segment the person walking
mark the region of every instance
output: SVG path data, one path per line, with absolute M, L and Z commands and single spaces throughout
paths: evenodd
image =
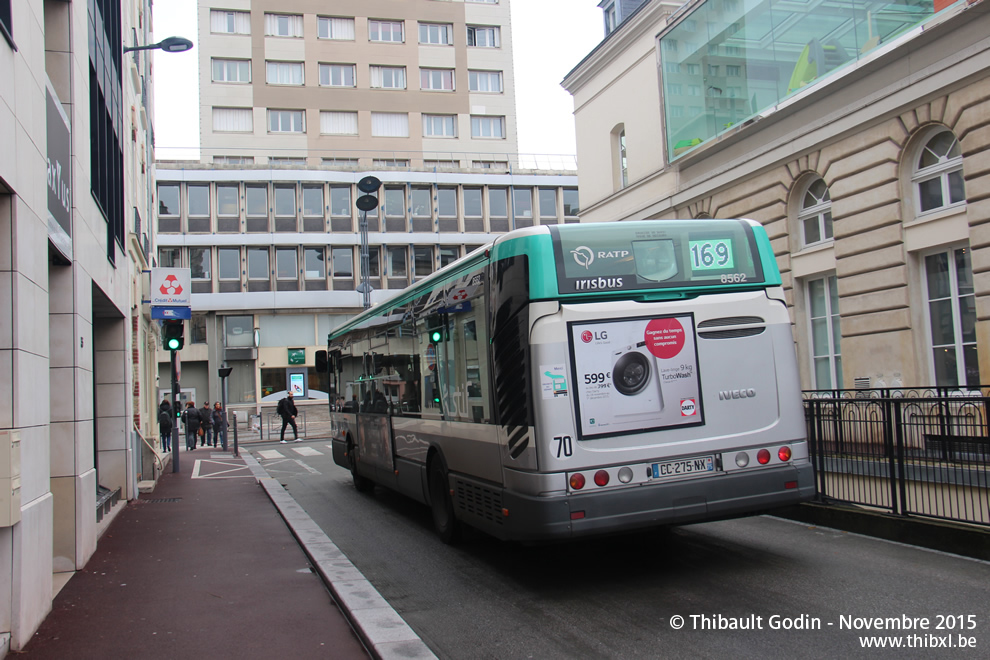
M 173 427 L 171 407 L 169 400 L 165 399 L 160 406 L 159 423 L 160 437 L 162 449 L 164 453 L 171 451 L 171 436 Z
M 200 410 L 201 422 L 204 432 L 202 436 L 202 444 L 204 447 L 209 446 L 216 446 L 216 438 L 213 432 L 212 413 L 208 401 L 206 401 Z
M 185 423 L 186 441 L 186 450 L 190 451 L 196 448 L 197 439 L 201 428 L 201 416 L 200 412 L 192 401 L 188 401 L 183 416 L 183 422 Z
M 227 426 L 224 411 L 221 407 L 220 402 L 215 402 L 212 412 L 212 421 L 214 432 L 214 446 L 216 446 L 218 437 L 219 438 L 222 450 L 227 452 Z
M 286 397 L 280 400 L 276 411 L 282 418 L 282 425 L 280 437 L 280 443 L 286 443 L 284 436 L 287 425 L 291 425 L 294 433 L 294 441 L 299 442 L 297 426 L 295 420 L 295 418 L 298 413 L 297 409 L 294 403 L 292 390 L 289 390 Z

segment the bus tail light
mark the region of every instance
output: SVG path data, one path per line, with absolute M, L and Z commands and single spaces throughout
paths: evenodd
M 784 462 L 788 461 L 791 457 L 792 453 L 790 447 L 785 446 L 778 448 L 778 458 Z
M 785 489 L 797 489 L 798 485 L 798 481 L 789 481 L 784 484 Z
M 570 513 L 570 519 L 574 520 L 585 519 L 585 511 L 575 511 Z
M 595 483 L 600 487 L 603 487 L 607 485 L 610 477 L 608 472 L 604 470 L 600 470 L 595 473 L 594 478 Z
M 586 482 L 584 475 L 579 473 L 576 473 L 571 475 L 569 482 L 572 489 L 579 490 L 583 488 Z
M 758 451 L 757 455 L 757 459 L 759 463 L 764 465 L 769 463 L 771 456 L 769 451 L 765 448 Z
M 628 483 L 632 481 L 633 475 L 633 471 L 628 467 L 624 467 L 619 470 L 618 474 L 618 478 L 621 483 Z

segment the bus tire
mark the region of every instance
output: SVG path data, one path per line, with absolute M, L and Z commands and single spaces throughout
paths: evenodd
M 357 461 L 355 447 L 353 442 L 349 442 L 347 448 L 347 453 L 349 466 L 353 481 L 355 490 L 361 493 L 366 493 L 371 492 L 374 488 L 374 482 L 368 478 L 358 474 L 357 469 Z
M 456 518 L 451 497 L 447 471 L 442 458 L 435 456 L 430 462 L 428 472 L 428 481 L 432 516 L 436 533 L 444 544 L 454 544 L 459 541 L 461 532 L 460 525 Z

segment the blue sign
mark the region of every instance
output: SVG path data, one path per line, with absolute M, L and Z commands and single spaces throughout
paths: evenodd
M 153 306 L 151 309 L 151 318 L 154 320 L 173 320 L 178 319 L 187 320 L 191 319 L 191 307 L 167 307 Z

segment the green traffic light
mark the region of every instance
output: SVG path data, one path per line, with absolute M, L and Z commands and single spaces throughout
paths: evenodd
M 181 344 L 180 339 L 172 338 L 167 341 L 167 346 L 168 350 L 178 350 L 181 348 Z
M 440 331 L 436 330 L 432 332 L 431 336 L 431 340 L 436 343 L 440 341 L 442 336 Z

